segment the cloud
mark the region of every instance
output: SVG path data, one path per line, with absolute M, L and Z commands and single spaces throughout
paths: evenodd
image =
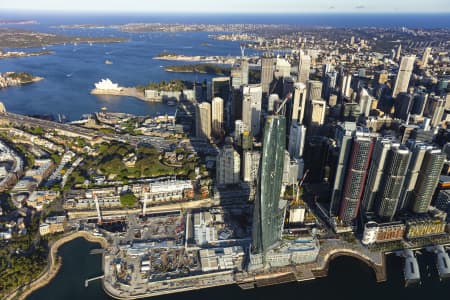
M 356 9 L 365 9 L 365 6 L 363 5 L 359 5 L 354 8 Z

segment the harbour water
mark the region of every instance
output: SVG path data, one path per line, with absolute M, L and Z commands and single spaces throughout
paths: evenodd
M 172 300 L 193 299 L 199 300 L 214 299 L 218 300 L 241 299 L 280 299 L 278 297 L 316 299 L 337 299 L 360 300 L 400 299 L 417 300 L 429 299 L 430 296 L 445 299 L 450 292 L 450 281 L 441 282 L 438 278 L 433 256 L 425 253 L 419 257 L 422 280 L 422 285 L 414 287 L 404 288 L 402 260 L 394 255 L 387 258 L 388 281 L 383 283 L 376 283 L 374 273 L 366 264 L 353 258 L 347 257 L 340 257 L 331 262 L 328 277 L 301 283 L 294 283 L 248 290 L 242 290 L 237 286 L 227 286 L 158 297 L 158 299 L 168 299 Z M 28 300 L 57 299 L 73 300 L 84 299 L 106 300 L 111 298 L 103 292 L 100 281 L 91 282 L 87 288 L 83 287 L 85 279 L 101 275 L 101 255 L 89 255 L 90 250 L 98 248 L 98 244 L 90 243 L 80 238 L 60 247 L 59 254 L 63 260 L 62 268 L 54 280 L 48 285 L 35 292 L 27 298 Z
M 5 59 L 0 60 L 0 72 L 15 71 L 25 71 L 46 79 L 34 84 L 0 90 L 0 101 L 4 102 L 7 110 L 17 113 L 28 114 L 64 114 L 69 121 L 79 119 L 82 114 L 98 111 L 103 107 L 107 107 L 110 111 L 118 111 L 142 115 L 157 115 L 173 112 L 174 108 L 160 103 L 148 103 L 129 97 L 95 96 L 89 94 L 93 84 L 103 78 L 108 78 L 122 86 L 142 85 L 154 81 L 177 79 L 201 81 L 213 77 L 209 75 L 170 73 L 164 71 L 164 66 L 184 63 L 155 60 L 151 58 L 164 51 L 188 55 L 240 55 L 239 42 L 218 41 L 208 38 L 208 33 L 201 32 L 167 33 L 158 32 L 150 33 L 125 33 L 112 29 L 59 29 L 52 26 L 66 24 L 122 24 L 130 22 L 224 23 L 250 23 L 315 25 L 348 27 L 373 26 L 450 27 L 450 14 L 426 15 L 339 15 L 322 14 L 304 15 L 247 15 L 243 14 L 231 15 L 131 15 L 127 16 L 113 15 L 94 15 L 48 14 L 41 12 L 24 12 L 0 11 L 0 17 L 6 19 L 26 19 L 37 20 L 39 24 L 25 25 L 7 25 L 13 27 L 39 31 L 81 36 L 127 37 L 128 42 L 105 44 L 71 44 L 49 46 L 45 49 L 55 52 L 51 55 Z M 113 64 L 104 64 L 107 59 Z

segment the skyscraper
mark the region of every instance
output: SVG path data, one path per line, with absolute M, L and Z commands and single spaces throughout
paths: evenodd
M 258 167 L 259 169 L 260 159 L 261 155 L 259 151 L 245 151 L 243 152 L 242 173 L 242 177 L 243 181 L 252 183 L 257 181 L 258 176 Z
M 366 179 L 366 176 L 373 148 L 373 138 L 366 136 L 356 136 L 353 141 L 352 149 L 347 170 L 342 199 L 339 217 L 344 224 L 351 225 L 355 218 L 357 217 Z
M 298 82 L 305 84 L 309 79 L 310 69 L 311 61 L 311 57 L 302 53 L 301 52 L 299 60 L 299 64 L 298 69 L 299 69 L 298 74 Z
M 280 209 L 280 197 L 282 182 L 285 151 L 286 131 L 286 121 L 284 116 L 279 115 L 277 116 L 269 116 L 265 123 L 263 145 L 257 190 L 253 221 L 253 253 L 265 253 L 281 239 L 281 233 L 283 221 L 283 210 Z
M 311 103 L 311 108 L 310 125 L 314 125 L 318 126 L 323 125 L 325 120 L 326 106 L 326 102 L 323 100 L 312 100 Z
M 270 84 L 272 83 L 274 76 L 274 65 L 275 61 L 273 57 L 269 54 L 266 54 L 262 56 L 261 61 L 261 82 L 262 92 L 268 94 L 270 93 Z
M 301 124 L 303 124 L 303 122 L 306 106 L 306 87 L 304 84 L 300 83 L 296 83 L 294 86 L 293 101 L 292 110 L 291 121 L 292 119 L 292 124 L 296 123 Z
M 431 50 L 433 50 L 429 47 L 426 47 L 424 51 L 422 57 L 422 68 L 426 68 L 428 66 L 428 62 L 430 58 Z
M 342 198 L 343 188 L 345 177 L 346 169 L 350 155 L 353 138 L 356 132 L 356 123 L 352 122 L 346 122 L 337 126 L 335 132 L 335 136 L 336 144 L 338 152 L 338 156 L 333 187 L 332 190 L 330 206 L 330 216 L 336 216 L 338 212 Z
M 309 101 L 321 99 L 322 87 L 322 82 L 318 81 L 309 80 L 307 83 L 307 101 Z
M 232 145 L 225 145 L 219 152 L 216 158 L 216 181 L 217 185 L 226 185 L 235 184 L 239 183 L 240 175 L 240 158 L 239 154 L 235 150 Z
M 214 137 L 219 138 L 223 136 L 224 132 L 224 102 L 222 98 L 218 97 L 214 97 L 212 101 L 212 133 Z
M 378 208 L 377 212 L 379 217 L 391 222 L 397 210 L 398 203 L 411 155 L 409 150 L 404 146 L 396 146 L 389 151 L 386 163 L 383 177 L 380 188 L 378 203 Z
M 258 84 L 254 85 L 248 85 L 242 87 L 243 98 L 242 113 L 242 120 L 250 130 L 251 133 L 254 137 L 260 134 L 261 113 L 262 101 L 262 87 Z
M 341 96 L 343 98 L 350 98 L 351 94 L 351 86 L 352 76 L 351 74 L 347 74 L 342 77 L 340 86 Z
M 374 148 L 372 158 L 364 192 L 362 203 L 362 210 L 366 215 L 374 212 L 374 206 L 379 190 L 381 182 L 385 169 L 386 162 L 388 154 L 392 146 L 392 138 L 379 138 L 376 142 Z
M 196 106 L 196 136 L 199 138 L 206 139 L 210 139 L 211 137 L 211 104 L 207 102 L 202 102 Z
M 394 117 L 407 121 L 408 118 L 412 108 L 413 101 L 413 97 L 411 94 L 403 93 L 399 93 L 396 98 L 394 104 L 395 111 L 394 112 Z
M 291 66 L 289 62 L 286 59 L 282 58 L 277 58 L 276 61 L 274 76 L 277 78 L 283 78 L 288 77 L 290 76 Z
M 292 123 L 289 136 L 289 140 L 288 149 L 289 153 L 292 158 L 298 158 L 302 157 L 305 142 L 306 132 L 306 127 L 297 123 Z
M 412 197 L 412 204 L 411 208 L 414 213 L 425 213 L 427 212 L 432 199 L 433 194 L 436 188 L 443 165 L 445 158 L 445 156 L 440 149 L 433 149 L 426 152 L 419 173 Z
M 420 143 L 410 147 L 410 151 L 412 152 L 410 161 L 401 193 L 399 202 L 398 206 L 398 210 L 404 211 L 410 208 L 414 189 L 416 184 L 426 151 L 432 147 L 422 143 Z
M 370 114 L 372 103 L 372 98 L 369 94 L 367 90 L 364 88 L 362 88 L 359 93 L 358 95 L 359 101 L 358 101 L 360 106 L 361 114 L 362 114 L 366 117 L 368 117 Z
M 401 61 L 394 88 L 393 93 L 393 98 L 397 97 L 398 94 L 403 92 L 407 92 L 410 80 L 414 66 L 414 64 L 416 57 L 413 55 L 409 56 L 404 56 Z
M 223 99 L 223 105 L 224 123 L 227 129 L 227 130 L 231 130 L 233 121 L 233 109 L 231 99 L 231 81 L 230 77 L 216 77 L 212 79 L 211 88 L 212 97 L 208 99 L 212 99 L 215 97 L 219 97 Z

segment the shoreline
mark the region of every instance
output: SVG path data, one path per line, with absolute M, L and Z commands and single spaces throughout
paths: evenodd
M 154 101 L 149 100 L 151 99 L 146 98 L 144 92 L 138 91 L 137 88 L 133 87 L 122 87 L 122 90 L 103 90 L 97 89 L 95 88 L 91 90 L 90 94 L 94 95 L 121 96 L 132 97 L 143 101 L 150 102 L 156 102 Z
M 31 294 L 37 290 L 47 285 L 55 278 L 59 271 L 62 265 L 62 261 L 59 260 L 60 257 L 56 254 L 61 246 L 78 238 L 83 238 L 89 242 L 96 243 L 100 244 L 102 248 L 107 248 L 107 241 L 102 237 L 93 236 L 89 233 L 85 231 L 79 231 L 81 232 L 76 232 L 63 237 L 54 242 L 51 246 L 48 255 L 48 259 L 47 266 L 43 272 L 35 279 L 29 283 L 23 286 L 19 287 L 3 299 L 6 300 L 14 300 L 12 299 L 24 300 Z

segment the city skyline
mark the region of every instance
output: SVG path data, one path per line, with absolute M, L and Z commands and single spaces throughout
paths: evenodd
M 346 0 L 342 1 L 330 0 L 319 0 L 300 4 L 294 0 L 265 1 L 264 4 L 254 0 L 242 2 L 237 0 L 232 0 L 222 3 L 213 2 L 204 0 L 187 1 L 176 0 L 160 3 L 156 6 L 151 2 L 143 3 L 137 0 L 130 0 L 126 2 L 115 0 L 109 1 L 101 0 L 93 2 L 85 0 L 81 0 L 74 3 L 51 0 L 39 0 L 35 1 L 27 0 L 17 2 L 7 2 L 0 4 L 0 10 L 25 10 L 48 11 L 63 11 L 74 12 L 79 11 L 102 12 L 130 12 L 153 13 L 260 13 L 353 13 L 357 14 L 364 13 L 450 13 L 450 2 L 443 0 L 431 0 L 426 2 L 414 0 L 408 2 L 408 6 L 402 5 L 405 3 L 393 3 L 387 0 L 380 0 L 375 3 L 367 0 Z

